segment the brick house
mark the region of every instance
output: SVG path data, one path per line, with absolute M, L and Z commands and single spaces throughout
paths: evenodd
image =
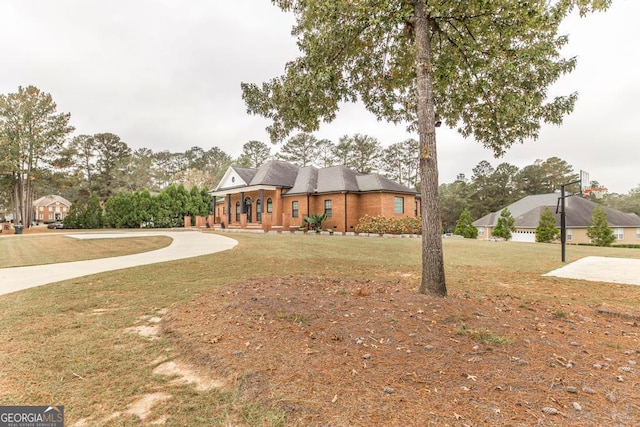
M 517 231 L 513 233 L 512 241 L 535 242 L 535 232 L 542 213 L 547 206 L 556 217 L 556 226 L 560 228 L 560 213 L 556 214 L 556 209 L 560 193 L 549 193 L 545 194 L 527 196 L 507 206 L 514 219 Z M 567 239 L 567 243 L 590 243 L 586 230 L 591 224 L 591 215 L 597 204 L 576 194 L 576 196 L 565 198 L 565 204 Z M 613 230 L 616 237 L 614 244 L 640 244 L 640 217 L 634 213 L 627 213 L 604 207 L 609 227 Z M 492 232 L 496 225 L 502 209 L 491 213 L 473 222 L 473 225 L 479 230 L 479 239 L 492 238 Z
M 57 221 L 63 221 L 69 211 L 71 204 L 67 199 L 57 195 L 48 195 L 50 196 L 45 196 L 38 199 L 33 202 L 33 208 L 34 220 L 38 222 L 45 222 L 45 223 Z
M 214 223 L 226 227 L 295 229 L 303 225 L 303 218 L 310 215 L 326 213 L 328 219 L 322 226 L 340 232 L 352 232 L 363 215 L 393 217 L 414 217 L 419 215 L 420 210 L 418 194 L 412 189 L 377 174 L 361 174 L 344 166 L 333 166 L 325 168 L 317 168 L 312 166 L 300 167 L 284 161 L 270 161 L 257 168 L 229 167 L 216 189 L 212 191 L 213 201 Z

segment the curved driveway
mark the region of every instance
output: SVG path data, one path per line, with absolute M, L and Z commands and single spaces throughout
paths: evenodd
M 46 284 L 103 272 L 205 255 L 230 249 L 237 245 L 237 241 L 233 239 L 219 235 L 194 231 L 156 231 L 152 232 L 85 233 L 71 234 L 67 237 L 82 239 L 163 236 L 170 236 L 174 241 L 167 247 L 153 251 L 130 255 L 98 259 L 43 265 L 7 268 L 0 269 L 0 295 Z

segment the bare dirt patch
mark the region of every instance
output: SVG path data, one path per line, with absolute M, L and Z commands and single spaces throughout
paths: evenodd
M 191 367 L 179 361 L 169 361 L 159 365 L 154 369 L 153 374 L 175 377 L 172 384 L 194 384 L 195 390 L 200 392 L 209 390 L 213 388 L 219 388 L 225 385 L 224 383 L 202 375 L 197 372 Z
M 163 333 L 174 341 L 183 358 L 210 373 L 209 377 L 239 381 L 246 399 L 268 405 L 276 405 L 286 412 L 288 425 L 372 426 L 387 425 L 637 425 L 640 418 L 640 402 L 638 322 L 634 318 L 619 315 L 596 308 L 567 304 L 555 305 L 509 295 L 508 285 L 500 295 L 478 297 L 458 293 L 443 299 L 416 293 L 415 284 L 347 281 L 293 277 L 280 279 L 252 280 L 209 291 L 188 304 L 174 308 L 162 321 Z

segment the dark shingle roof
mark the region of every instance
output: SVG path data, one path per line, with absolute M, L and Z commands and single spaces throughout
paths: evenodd
M 556 218 L 556 225 L 560 227 L 560 214 L 556 212 L 560 193 L 550 193 L 548 194 L 527 196 L 507 206 L 515 220 L 515 228 L 533 228 L 537 227 L 541 215 L 545 207 L 549 208 Z M 576 195 L 565 198 L 566 227 L 582 228 L 590 226 L 592 213 L 597 204 L 589 200 Z M 616 227 L 640 227 L 640 217 L 632 213 L 626 213 L 613 209 L 605 207 L 609 226 Z M 472 225 L 479 226 L 496 226 L 501 210 L 489 214 L 475 221 Z
M 295 182 L 299 167 L 287 162 L 275 160 L 264 163 L 264 164 L 259 167 L 248 185 L 271 185 L 283 187 L 293 187 Z
M 321 193 L 336 192 L 341 192 L 345 191 L 354 192 L 360 191 L 356 181 L 358 174 L 357 172 L 342 165 L 337 166 L 333 166 L 321 169 L 318 172 L 317 192 Z
M 378 174 L 371 174 L 367 175 L 361 175 L 356 177 L 359 189 L 363 192 L 372 191 L 384 191 L 404 193 L 415 193 L 417 192 L 401 184 Z
M 248 186 L 266 185 L 286 188 L 286 195 L 343 192 L 361 192 L 380 191 L 415 194 L 414 190 L 378 174 L 361 174 L 345 166 L 341 165 L 318 169 L 312 166 L 300 167 L 284 161 L 274 160 L 265 163 L 257 169 L 232 166 L 233 169 Z
M 286 194 L 291 195 L 295 194 L 316 193 L 353 192 L 383 191 L 401 193 L 415 193 L 415 191 L 405 186 L 377 174 L 361 174 L 343 165 L 339 165 L 320 169 L 313 167 L 304 167 L 299 169 L 295 184 Z
M 245 183 L 249 184 L 255 175 L 258 169 L 254 168 L 243 168 L 235 166 L 231 166 Z
M 316 190 L 317 186 L 318 176 L 318 169 L 312 166 L 307 166 L 299 169 L 296 178 L 295 182 L 292 188 L 286 192 L 289 194 L 303 194 L 312 193 Z

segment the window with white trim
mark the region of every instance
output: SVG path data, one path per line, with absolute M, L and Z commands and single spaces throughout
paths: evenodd
M 636 238 L 639 239 L 640 239 L 640 228 L 637 228 L 636 231 Z
M 273 209 L 273 205 L 272 200 L 271 198 L 268 198 L 266 202 L 266 208 L 267 213 L 272 213 Z
M 479 237 L 480 236 L 484 236 L 485 234 L 485 227 L 477 227 Z
M 566 235 L 567 241 L 571 241 L 572 239 L 572 229 L 566 229 Z
M 298 218 L 299 214 L 299 205 L 298 201 L 292 201 L 292 217 L 294 218 Z
M 624 240 L 624 229 L 622 228 L 614 228 L 614 234 L 616 238 L 616 240 Z

